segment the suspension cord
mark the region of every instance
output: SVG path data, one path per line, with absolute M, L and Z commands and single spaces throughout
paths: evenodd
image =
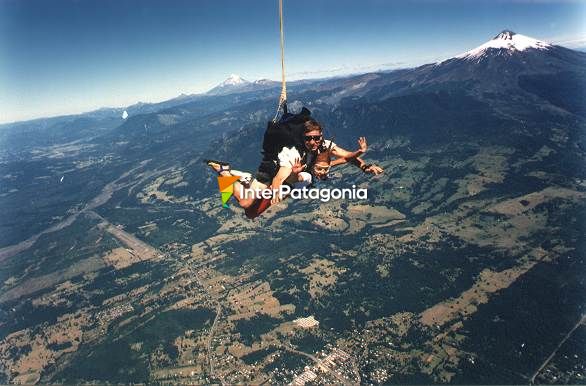
M 272 122 L 276 122 L 277 117 L 281 108 L 282 107 L 286 106 L 287 95 L 286 88 L 286 76 L 284 54 L 284 38 L 283 15 L 283 0 L 279 0 L 279 18 L 280 40 L 281 55 L 282 83 L 282 87 L 278 105 L 277 110 Z

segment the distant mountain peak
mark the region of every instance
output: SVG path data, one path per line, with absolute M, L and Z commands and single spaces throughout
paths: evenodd
M 228 94 L 232 92 L 238 91 L 245 88 L 252 83 L 236 74 L 231 74 L 228 78 L 212 89 L 207 92 L 207 94 L 214 95 L 219 95 Z
M 498 39 L 508 40 L 512 40 L 514 35 L 516 35 L 516 33 L 510 30 L 504 30 L 501 32 L 493 38 L 493 40 Z
M 552 47 L 550 44 L 524 35 L 518 34 L 510 30 L 503 30 L 491 40 L 475 48 L 460 55 L 455 58 L 476 59 L 490 54 L 492 50 L 497 50 L 497 54 L 501 54 L 505 53 L 510 55 L 516 52 L 524 51 L 528 49 L 535 49 L 544 50 Z
M 236 74 L 231 74 L 228 78 L 221 83 L 220 86 L 237 85 L 246 84 L 251 83 L 240 76 Z
M 236 74 L 231 74 L 226 80 L 207 92 L 208 95 L 225 95 L 233 93 L 238 93 L 261 90 L 277 87 L 279 83 L 268 79 L 260 79 L 252 82 L 247 80 Z

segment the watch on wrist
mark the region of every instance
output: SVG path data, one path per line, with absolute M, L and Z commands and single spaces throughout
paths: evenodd
M 373 165 L 371 164 L 365 164 L 361 166 L 361 170 L 365 172 L 367 172 L 365 171 Z

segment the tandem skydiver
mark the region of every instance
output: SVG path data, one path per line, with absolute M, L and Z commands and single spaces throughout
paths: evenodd
M 289 114 L 276 123 L 270 121 L 263 139 L 263 158 L 256 174 L 256 178 L 252 178 L 251 174 L 233 170 L 228 163 L 210 160 L 204 162 L 221 176 L 239 176 L 239 180 L 235 182 L 233 196 L 245 210 L 246 217 L 255 218 L 267 209 L 271 205 L 278 203 L 281 198 L 279 194 L 274 194 L 270 200 L 246 195 L 242 187 L 254 191 L 269 189 L 277 191 L 284 183 L 294 189 L 306 187 L 312 183 L 313 177 L 320 179 L 326 179 L 331 166 L 350 163 L 360 168 L 363 172 L 377 175 L 383 172 L 382 168 L 372 164 L 367 164 L 360 157 L 367 149 L 366 139 L 362 137 L 358 140 L 359 148 L 356 152 L 347 151 L 331 141 L 323 139 L 323 130 L 320 124 L 309 116 L 310 111 L 304 108 L 300 114 Z M 338 158 L 330 162 L 332 155 Z

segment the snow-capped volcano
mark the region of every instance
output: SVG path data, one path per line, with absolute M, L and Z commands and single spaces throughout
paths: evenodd
M 475 59 L 481 57 L 493 50 L 497 50 L 498 53 L 502 53 L 511 54 L 515 52 L 522 51 L 529 49 L 547 50 L 553 46 L 545 42 L 507 30 L 504 30 L 492 39 L 476 48 L 455 57 L 460 58 Z
M 236 74 L 231 74 L 228 78 L 218 85 L 221 86 L 226 86 L 241 85 L 251 83 L 238 75 Z
M 228 78 L 207 92 L 208 95 L 222 95 L 229 94 L 234 92 L 238 92 L 250 85 L 252 83 L 236 74 L 231 74 Z
M 234 93 L 238 93 L 262 90 L 277 87 L 280 83 L 266 79 L 261 79 L 251 82 L 235 74 L 233 74 L 217 86 L 207 92 L 206 95 L 225 95 Z
M 503 31 L 487 42 L 463 54 L 435 63 L 411 69 L 399 70 L 386 74 L 380 74 L 377 78 L 369 80 L 367 85 L 352 93 L 359 95 L 368 95 L 378 98 L 385 98 L 403 93 L 413 93 L 414 89 L 432 91 L 441 85 L 451 85 L 454 89 L 461 88 L 471 93 L 491 93 L 498 94 L 516 92 L 527 89 L 541 87 L 540 92 L 561 96 L 566 92 L 556 89 L 560 94 L 555 94 L 551 89 L 564 86 L 565 88 L 578 89 L 586 77 L 584 70 L 586 66 L 586 53 L 576 51 L 557 45 L 548 43 L 509 31 Z M 385 90 L 385 86 L 393 84 L 393 88 Z M 579 75 L 564 75 L 570 73 Z M 344 96 L 350 95 L 350 90 Z
M 212 89 L 207 92 L 207 94 L 212 95 L 223 95 L 235 92 L 237 92 L 251 84 L 249 81 L 244 79 L 238 75 L 232 73 L 227 79 L 222 82 Z

